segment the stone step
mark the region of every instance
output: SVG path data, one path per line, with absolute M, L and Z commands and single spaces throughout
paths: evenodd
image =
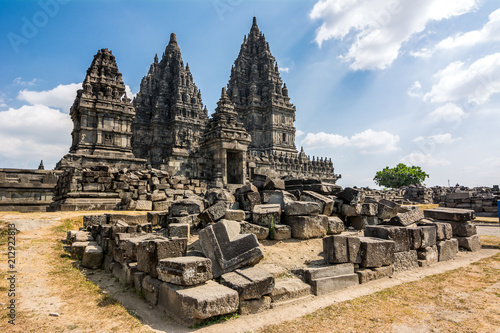
M 332 292 L 338 290 L 344 289 L 348 287 L 354 286 L 359 284 L 358 274 L 355 273 L 351 274 L 337 276 L 327 277 L 316 279 L 311 281 L 312 291 L 317 296 L 327 294 Z
M 311 294 L 297 298 L 287 300 L 276 302 L 271 302 L 271 309 L 292 305 L 297 305 L 302 303 L 303 302 L 311 300 L 314 296 L 313 294 Z
M 441 207 L 437 208 L 424 210 L 424 214 L 426 218 L 431 218 L 441 220 L 447 220 L 459 222 L 466 222 L 475 219 L 475 213 L 473 210 L 453 208 L 448 208 Z
M 307 281 L 310 282 L 317 279 L 338 276 L 343 275 L 354 274 L 354 264 L 350 263 L 343 264 L 339 264 L 330 266 L 315 268 L 305 269 L 305 276 Z
M 311 295 L 311 286 L 305 283 L 301 280 L 297 278 L 291 278 L 293 279 L 279 280 L 275 282 L 275 287 L 270 296 L 272 300 L 273 304 L 276 303 Z

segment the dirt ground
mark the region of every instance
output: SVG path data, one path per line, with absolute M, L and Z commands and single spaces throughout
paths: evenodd
M 76 229 L 78 218 L 85 213 L 79 212 L 22 214 L 2 212 L 0 216 L 0 226 L 3 233 L 7 223 L 14 223 L 19 232 L 16 236 L 16 326 L 8 325 L 7 308 L 9 299 L 7 295 L 9 288 L 7 281 L 7 246 L 4 236 L 0 245 L 0 305 L 2 309 L 0 316 L 0 331 L 5 332 L 186 332 L 194 331 L 211 332 L 295 331 L 314 331 L 318 328 L 291 327 L 286 321 L 303 320 L 304 316 L 314 316 L 330 306 L 345 304 L 400 286 L 412 285 L 427 277 L 469 267 L 474 263 L 499 253 L 500 237 L 499 224 L 482 222 L 478 229 L 488 244 L 493 244 L 476 253 L 460 252 L 455 260 L 416 270 L 395 274 L 393 278 L 386 278 L 321 297 L 313 297 L 298 304 L 280 307 L 260 314 L 245 316 L 195 330 L 181 326 L 155 307 L 150 306 L 137 294 L 127 289 L 103 270 L 91 271 L 76 269 L 72 261 L 64 256 L 61 240 L 68 229 Z M 303 241 L 294 240 L 280 241 L 263 241 L 265 258 L 259 265 L 269 270 L 288 272 L 302 267 L 319 265 L 321 261 L 322 241 L 318 239 Z M 498 303 L 491 305 L 496 317 L 500 317 L 500 273 L 497 280 L 486 287 L 497 294 Z M 448 321 L 467 315 L 459 311 L 443 312 L 439 320 Z M 391 332 L 421 332 L 403 323 L 391 326 Z M 284 325 L 269 328 L 271 324 Z M 494 264 L 500 268 L 500 260 Z M 450 291 L 450 297 L 454 297 L 454 291 Z M 442 295 L 447 295 L 448 291 L 442 291 Z M 367 318 L 368 323 L 375 320 Z M 361 330 L 351 329 L 356 332 Z

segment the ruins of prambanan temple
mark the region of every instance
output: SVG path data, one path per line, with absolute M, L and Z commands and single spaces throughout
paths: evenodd
M 254 174 L 263 174 L 271 177 L 306 178 L 315 178 L 334 183 L 338 177 L 334 172 L 333 163 L 325 158 L 309 158 L 302 149 L 299 154 L 295 145 L 295 107 L 290 101 L 287 88 L 281 79 L 276 60 L 271 54 L 269 45 L 254 19 L 249 35 L 245 37 L 238 56 L 232 68 L 228 86 L 224 88 L 214 114 L 210 118 L 207 108 L 203 106 L 201 92 L 194 82 L 188 65 L 184 65 L 175 34 L 171 34 L 169 43 L 160 60 L 156 54 L 147 74 L 142 80 L 140 90 L 132 103 L 125 93 L 125 86 L 113 55 L 108 49 L 102 49 L 95 55 L 70 112 L 74 125 L 72 134 L 73 142 L 69 153 L 57 164 L 57 169 L 105 165 L 132 170 L 144 169 L 148 167 L 165 171 L 171 175 L 206 181 L 211 186 L 224 187 L 230 184 L 244 184 L 251 180 Z

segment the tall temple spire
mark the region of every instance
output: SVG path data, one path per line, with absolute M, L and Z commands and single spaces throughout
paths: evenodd
M 140 90 L 134 102 L 136 109 L 136 117 L 133 128 L 134 132 L 133 150 L 136 156 L 148 159 L 153 167 L 158 168 L 164 163 L 168 163 L 168 159 L 176 154 L 186 155 L 190 152 L 197 151 L 199 138 L 202 136 L 208 117 L 203 108 L 200 91 L 195 84 L 188 64 L 184 66 L 176 35 L 172 33 L 161 60 L 156 66 L 151 66 L 150 71 L 142 80 Z
M 288 89 L 281 79 L 276 59 L 272 56 L 269 46 L 257 25 L 255 16 L 248 37 L 244 39 L 238 56 L 234 63 L 234 67 L 231 72 L 227 93 L 234 105 L 235 110 L 253 139 L 249 149 L 258 152 L 280 152 L 298 154 L 295 145 L 295 129 L 293 125 L 295 118 L 295 109 L 288 96 Z

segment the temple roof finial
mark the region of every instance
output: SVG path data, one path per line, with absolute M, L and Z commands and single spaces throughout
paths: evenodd
M 253 18 L 253 22 L 252 26 L 257 26 L 257 20 L 255 16 Z
M 177 44 L 177 40 L 176 35 L 175 33 L 171 33 L 170 38 L 170 39 L 169 43 L 173 43 Z

